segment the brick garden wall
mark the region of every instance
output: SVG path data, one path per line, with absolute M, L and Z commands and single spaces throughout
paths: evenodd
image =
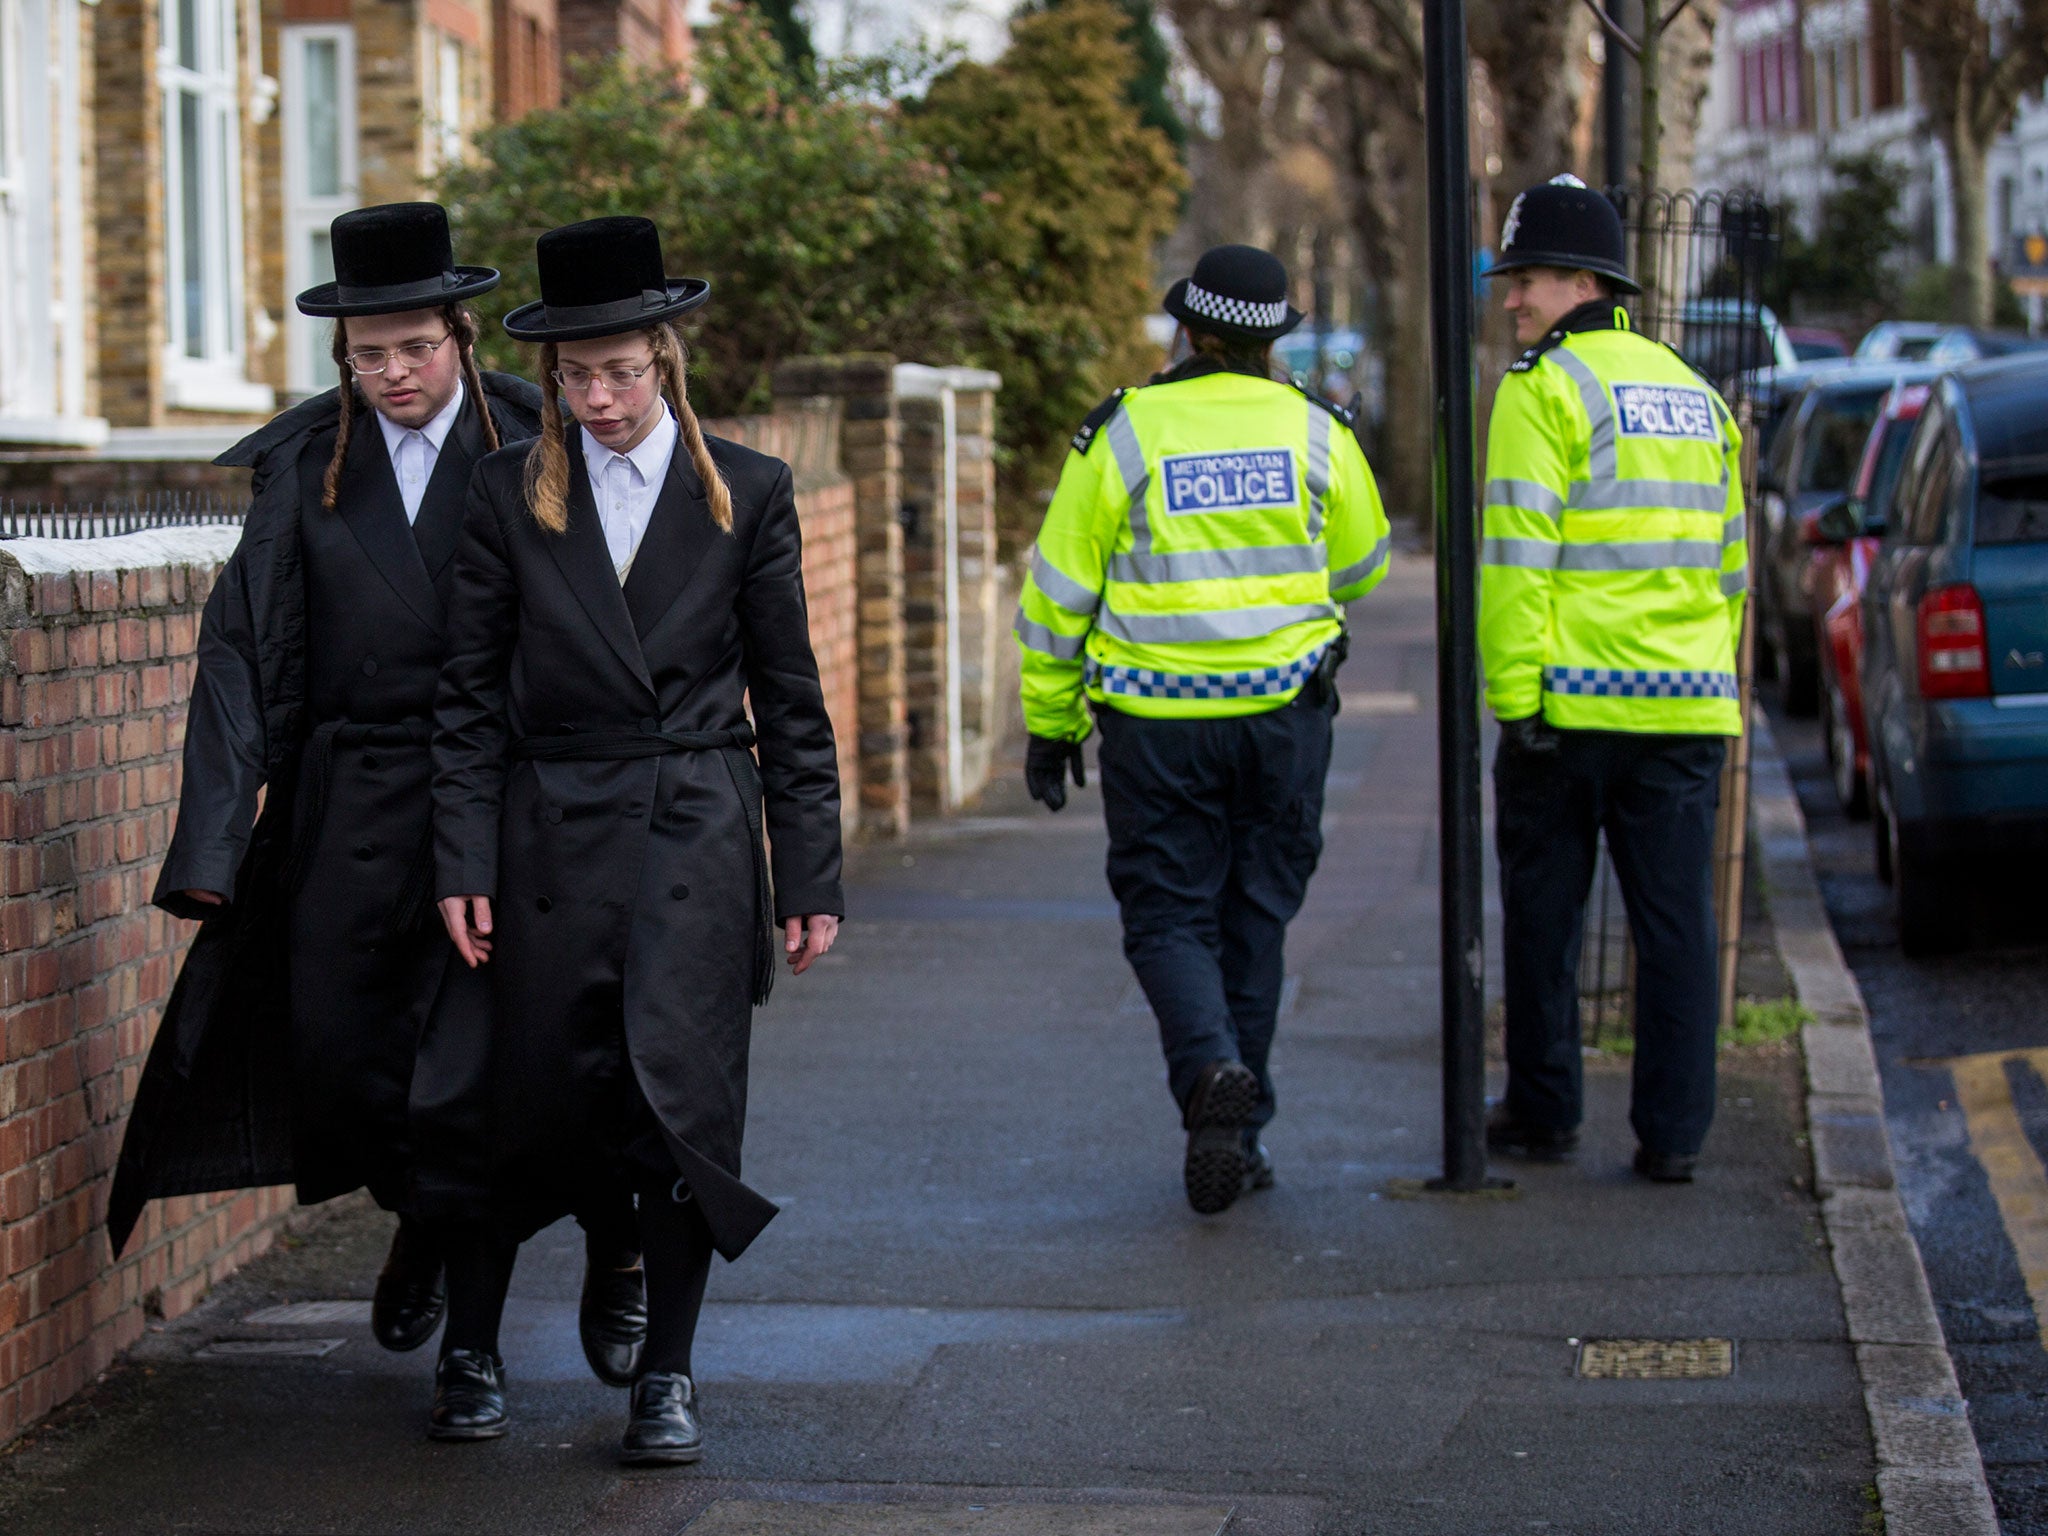
M 5 561 L 0 586 L 0 1440 L 79 1390 L 142 1332 L 146 1314 L 179 1315 L 214 1282 L 267 1247 L 289 1202 L 288 1191 L 255 1191 L 153 1204 L 120 1265 L 111 1264 L 102 1224 L 122 1123 L 190 928 L 147 905 L 157 866 L 170 835 L 199 610 L 211 573 L 180 568 L 28 578 Z
M 29 576 L 0 552 L 0 1443 L 78 1391 L 142 1334 L 147 1316 L 175 1317 L 197 1303 L 212 1285 L 267 1248 L 293 1207 L 288 1188 L 152 1202 L 123 1261 L 112 1264 L 102 1223 L 126 1113 L 192 927 L 148 905 L 175 815 L 198 617 L 213 576 L 213 566 Z M 813 641 L 839 744 L 849 826 L 857 816 L 860 710 L 855 486 L 839 468 L 839 402 L 822 401 L 773 416 L 707 423 L 707 428 L 788 460 L 796 473 Z

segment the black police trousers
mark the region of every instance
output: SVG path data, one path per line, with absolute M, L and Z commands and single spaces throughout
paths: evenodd
M 1107 875 L 1121 912 L 1125 952 L 1158 1022 L 1172 1092 L 1184 1111 L 1200 1069 L 1218 1059 L 1237 1059 L 1258 1076 L 1262 1097 L 1250 1128 L 1268 1123 L 1276 1105 L 1268 1064 L 1284 982 L 1283 940 L 1320 856 L 1324 785 L 1331 752 L 1331 709 L 1304 698 L 1267 713 L 1220 719 L 1147 719 L 1100 708 L 1100 770 L 1109 840 Z
M 1657 1153 L 1696 1155 L 1713 1120 L 1718 1003 L 1717 932 L 1712 903 L 1713 838 L 1725 738 L 1561 729 L 1555 754 L 1516 750 L 1504 741 L 1495 758 L 1496 824 L 1504 924 L 1507 1110 L 1525 1125 L 1556 1132 L 1574 1129 L 1582 1117 L 1582 1064 L 1577 972 L 1600 831 L 1604 829 L 1635 943 L 1636 1007 L 1631 1122 L 1641 1146 Z

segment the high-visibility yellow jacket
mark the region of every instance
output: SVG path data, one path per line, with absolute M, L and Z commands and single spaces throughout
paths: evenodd
M 1518 360 L 1500 386 L 1492 414 L 1485 475 L 1479 640 L 1489 703 L 1501 720 L 1541 714 L 1559 728 L 1733 735 L 1743 730 L 1735 657 L 1748 574 L 1739 433 L 1724 401 L 1676 353 L 1629 330 L 1625 311 L 1605 303 L 1584 306 Z
M 1135 716 L 1192 718 L 1246 715 L 1278 708 L 1295 698 L 1342 629 L 1341 604 L 1365 593 L 1385 575 L 1389 556 L 1388 525 L 1374 480 L 1344 410 L 1281 383 L 1195 363 L 1151 386 L 1120 392 L 1096 410 L 1077 434 L 1040 533 L 1016 622 L 1026 726 L 1038 736 L 1079 741 L 1090 732 L 1089 699 Z

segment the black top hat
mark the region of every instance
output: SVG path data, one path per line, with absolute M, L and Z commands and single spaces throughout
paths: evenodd
M 503 322 L 507 334 L 520 341 L 557 342 L 594 338 L 641 329 L 685 314 L 707 302 L 711 286 L 705 279 L 666 277 L 657 228 L 648 218 L 625 216 L 600 218 L 558 228 L 540 235 L 536 248 L 541 301 L 516 308 Z
M 1176 283 L 1164 298 L 1163 308 L 1185 325 L 1233 339 L 1269 342 L 1292 331 L 1306 317 L 1287 302 L 1288 277 L 1282 261 L 1267 251 L 1247 245 L 1224 245 L 1207 250 L 1198 260 L 1191 276 Z
M 336 280 L 313 287 L 297 297 L 297 308 L 307 315 L 323 317 L 368 316 L 437 307 L 483 294 L 498 286 L 500 273 L 486 267 L 459 267 L 454 264 L 446 210 L 434 203 L 416 202 L 369 207 L 342 214 L 331 222 L 331 248 Z
M 1640 285 L 1630 277 L 1625 262 L 1624 230 L 1618 213 L 1607 197 L 1588 188 L 1574 176 L 1563 175 L 1518 194 L 1503 225 L 1499 257 L 1487 271 L 1488 277 L 1535 266 L 1590 271 L 1605 277 L 1627 293 L 1641 293 Z

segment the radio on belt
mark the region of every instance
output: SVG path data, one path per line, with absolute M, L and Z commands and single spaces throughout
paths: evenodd
M 1293 452 L 1284 446 L 1217 453 L 1168 455 L 1161 462 L 1165 485 L 1165 511 L 1172 515 L 1272 508 L 1297 504 L 1299 496 Z

